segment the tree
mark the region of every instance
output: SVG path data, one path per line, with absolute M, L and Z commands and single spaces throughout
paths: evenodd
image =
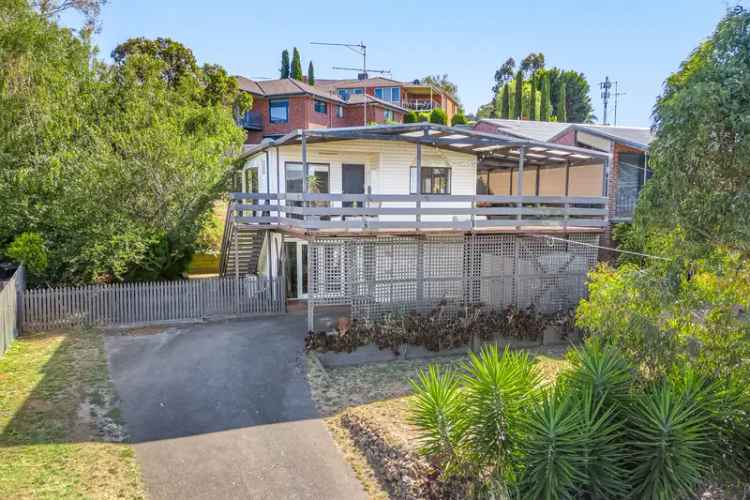
M 451 125 L 454 126 L 459 125 L 463 125 L 467 124 L 467 120 L 462 110 L 459 110 L 451 119 Z
M 158 60 L 163 64 L 162 71 L 163 77 L 171 87 L 175 88 L 182 84 L 190 85 L 197 76 L 198 68 L 196 60 L 191 50 L 178 42 L 168 38 L 158 38 L 154 40 L 139 37 L 130 39 L 118 45 L 110 54 L 116 64 L 122 64 L 129 58 L 135 55 L 149 56 L 145 60 Z
M 300 53 L 298 49 L 294 46 L 293 51 L 291 67 L 291 72 L 290 74 L 291 78 L 299 81 L 303 80 L 302 66 Z
M 40 235 L 48 256 L 47 267 L 31 276 L 35 282 L 54 284 L 180 277 L 195 248 L 197 236 L 233 170 L 233 161 L 243 144 L 244 134 L 235 123 L 230 104 L 236 101 L 236 88 L 226 84 L 226 72 L 213 65 L 197 68 L 166 64 L 172 59 L 147 50 L 123 50 L 121 59 L 111 66 L 96 62 L 95 49 L 72 32 L 33 12 L 24 1 L 0 7 L 0 82 L 27 82 L 21 86 L 0 86 L 0 220 L 0 253 L 7 254 L 14 241 L 23 241 L 22 232 Z M 129 47 L 152 47 L 147 43 Z
M 495 73 L 494 77 L 495 83 L 493 87 L 493 94 L 496 94 L 504 84 L 508 83 L 513 77 L 516 63 L 514 59 L 510 56 L 501 66 Z
M 510 119 L 510 85 L 507 83 L 502 86 L 501 108 L 500 117 L 504 119 Z
M 447 116 L 444 110 L 440 108 L 436 108 L 432 110 L 429 116 L 429 122 L 431 123 L 445 125 L 447 124 Z
M 495 112 L 496 106 L 494 100 L 492 102 L 482 105 L 478 109 L 476 115 L 477 119 L 491 118 L 495 117 Z
M 566 86 L 566 82 L 561 79 L 559 85 L 559 90 L 557 96 L 557 102 L 555 107 L 557 120 L 559 122 L 567 122 L 567 109 Z M 550 90 L 550 97 L 551 95 L 551 88 Z M 547 75 L 547 76 L 549 80 L 549 75 Z
M 311 85 L 315 85 L 314 67 L 312 61 L 310 61 L 308 66 L 307 75 L 307 83 Z
M 101 8 L 108 3 L 108 0 L 31 0 L 30 4 L 34 8 L 41 14 L 49 18 L 55 17 L 66 11 L 71 10 L 77 11 L 85 17 L 85 30 L 92 31 L 96 28 L 97 21 L 101 13 Z
M 536 121 L 540 118 L 537 114 L 537 97 L 538 77 L 538 73 L 534 73 L 531 78 L 529 84 L 529 90 L 527 99 L 528 103 L 527 109 L 528 119 L 532 121 Z
M 750 114 L 750 81 L 747 77 L 750 72 L 750 12 L 737 6 L 719 23 L 712 37 L 698 46 L 674 74 L 667 79 L 663 93 L 658 99 L 653 112 L 656 136 L 651 146 L 649 163 L 654 175 L 646 184 L 636 209 L 635 230 L 657 233 L 676 225 L 686 230 L 688 240 L 700 245 L 725 245 L 747 255 L 750 251 L 750 125 L 747 119 Z
M 408 111 L 404 116 L 404 123 L 408 124 L 413 123 L 417 123 L 418 121 L 418 116 L 416 112 L 414 111 Z
M 551 94 L 549 74 L 548 76 L 545 72 L 541 79 L 542 83 L 541 103 L 540 112 L 540 121 L 550 121 L 552 114 L 552 109 Z
M 567 122 L 574 123 L 591 123 L 596 118 L 593 114 L 593 108 L 589 94 L 590 87 L 588 82 L 583 74 L 572 70 L 562 70 L 558 68 L 551 68 L 547 70 L 550 80 L 550 84 L 551 100 L 553 108 L 557 109 L 559 98 L 561 82 L 565 82 L 565 89 L 567 104 Z
M 515 95 L 514 114 L 513 119 L 523 119 L 523 90 L 524 78 L 523 71 L 519 70 L 516 74 L 515 83 Z
M 280 78 L 282 79 L 286 79 L 290 77 L 290 66 L 289 53 L 287 49 L 283 49 L 281 57 Z
M 455 99 L 457 99 L 457 85 L 448 79 L 448 74 L 439 75 L 429 75 L 421 79 L 420 83 L 424 85 L 431 85 L 443 91 Z
M 534 53 L 532 52 L 523 59 L 519 67 L 522 72 L 527 75 L 532 75 L 545 67 L 545 57 L 543 53 Z

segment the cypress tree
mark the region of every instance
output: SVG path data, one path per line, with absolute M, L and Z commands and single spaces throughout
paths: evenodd
M 542 88 L 541 113 L 541 121 L 549 121 L 551 117 L 552 112 L 551 93 L 549 76 L 545 74 L 542 80 Z
M 520 69 L 516 74 L 515 83 L 514 115 L 513 118 L 517 119 L 521 119 L 523 116 L 522 112 L 523 106 L 523 73 Z
M 538 117 L 536 113 L 536 99 L 537 79 L 537 75 L 535 72 L 530 79 L 530 91 L 528 97 L 527 113 L 529 120 L 534 121 L 538 120 Z
M 281 61 L 280 78 L 285 79 L 289 78 L 290 74 L 290 66 L 289 53 L 287 49 L 282 50 Z
M 293 51 L 291 67 L 291 78 L 299 81 L 303 81 L 303 76 L 300 53 L 298 49 L 294 46 Z
M 311 85 L 315 85 L 314 67 L 312 61 L 310 61 L 308 66 L 307 75 L 307 83 Z
M 503 86 L 502 91 L 501 110 L 500 117 L 504 119 L 510 119 L 510 91 L 509 86 L 507 83 Z
M 558 122 L 567 122 L 567 114 L 566 83 L 564 78 L 560 78 L 560 87 L 558 95 L 557 107 L 556 112 Z

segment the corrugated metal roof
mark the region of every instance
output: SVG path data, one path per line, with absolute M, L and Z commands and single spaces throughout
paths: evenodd
M 654 136 L 650 129 L 645 128 L 587 124 L 575 124 L 560 122 L 549 122 L 501 119 L 482 119 L 481 121 L 495 125 L 498 132 L 535 140 L 546 141 L 552 141 L 571 128 L 586 132 L 641 149 L 647 150 Z

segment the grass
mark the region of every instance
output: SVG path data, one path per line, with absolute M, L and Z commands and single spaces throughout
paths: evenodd
M 407 455 L 416 451 L 416 431 L 407 421 L 410 400 L 412 392 L 409 381 L 417 375 L 418 371 L 432 364 L 448 367 L 458 367 L 468 358 L 462 355 L 432 359 L 397 361 L 323 370 L 314 362 L 308 362 L 308 375 L 313 397 L 334 438 L 370 497 L 374 499 L 384 499 L 393 496 L 383 479 L 383 472 L 353 440 L 350 431 L 342 421 L 342 416 L 346 415 L 366 423 L 395 450 L 403 450 Z M 557 376 L 568 364 L 564 357 L 568 346 L 560 345 L 527 349 L 547 382 L 553 382 Z
M 119 441 L 124 437 L 115 395 L 109 377 L 101 333 L 92 329 L 21 336 L 0 360 L 0 482 L 0 498 L 102 498 L 144 498 L 144 492 L 132 447 Z

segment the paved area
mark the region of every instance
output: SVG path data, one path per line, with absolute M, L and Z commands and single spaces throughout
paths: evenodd
M 305 327 L 304 314 L 280 316 L 169 328 L 163 333 L 129 336 L 108 336 L 105 342 L 112 376 L 120 397 L 123 414 L 150 497 L 155 499 L 200 498 L 215 500 L 234 498 L 283 499 L 351 499 L 366 498 L 362 488 L 318 416 L 306 382 L 302 338 Z

